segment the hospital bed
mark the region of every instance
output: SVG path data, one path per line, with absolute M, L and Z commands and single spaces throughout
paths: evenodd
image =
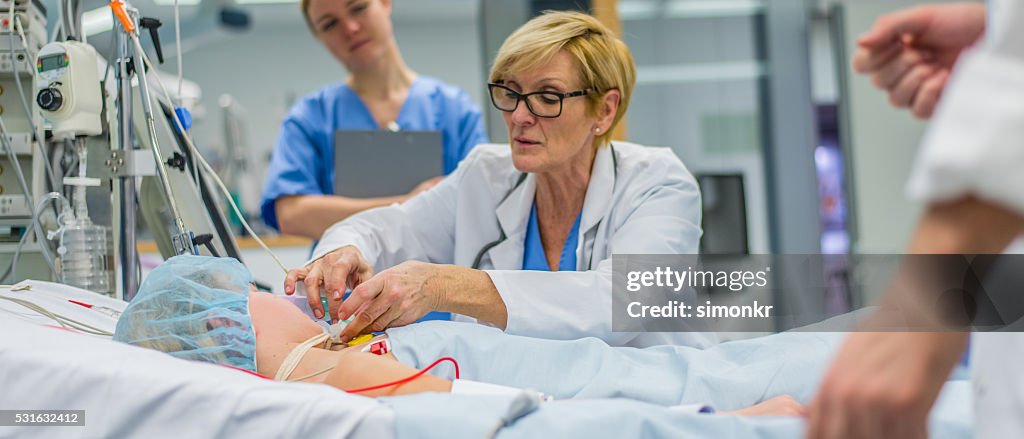
M 445 349 L 459 360 L 464 378 L 487 378 L 500 384 L 541 386 L 560 397 L 620 396 L 640 399 L 565 399 L 544 403 L 519 417 L 509 416 L 516 397 L 436 394 L 374 399 L 353 395 L 322 385 L 272 382 L 243 372 L 214 365 L 181 360 L 162 353 L 120 344 L 103 337 L 67 331 L 6 301 L 0 300 L 0 410 L 84 410 L 84 427 L 0 426 L 0 437 L 228 437 L 487 438 L 502 419 L 516 419 L 500 430 L 498 437 L 726 437 L 785 438 L 802 436 L 803 422 L 795 418 L 760 418 L 684 413 L 672 408 L 673 396 L 595 387 L 592 382 L 609 382 L 620 373 L 625 386 L 640 388 L 645 377 L 630 376 L 622 367 L 638 355 L 662 355 L 657 351 L 616 350 L 606 358 L 559 359 L 549 374 L 528 376 L 512 373 L 513 367 L 495 367 L 496 358 L 536 358 L 549 353 L 494 352 L 479 344 L 486 328 L 434 323 L 393 330 L 396 356 L 414 366 Z M 784 334 L 747 341 L 723 344 L 704 353 L 688 352 L 680 374 L 686 374 L 687 398 L 721 405 L 724 410 L 769 393 L 787 391 L 806 403 L 831 352 L 822 348 L 819 355 L 808 354 L 806 365 L 771 353 L 797 341 L 801 335 Z M 28 281 L 31 290 L 0 290 L 0 296 L 32 297 L 54 308 L 72 304 L 61 311 L 100 329 L 113 330 L 115 319 L 67 300 L 118 309 L 124 305 L 87 292 L 55 284 Z M 970 438 L 971 419 L 969 381 L 949 380 L 931 417 L 931 434 L 939 438 Z M 753 364 L 753 374 L 737 375 L 738 364 Z M 774 378 L 759 386 L 751 380 L 774 371 Z M 542 351 L 559 346 L 529 344 Z M 513 339 L 511 347 L 532 341 Z M 570 355 L 589 351 L 568 349 Z

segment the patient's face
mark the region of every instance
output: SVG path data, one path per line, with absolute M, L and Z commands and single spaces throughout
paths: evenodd
M 321 332 L 322 328 L 314 322 L 295 306 L 287 301 L 270 293 L 258 291 L 251 285 L 249 294 L 250 310 L 253 325 L 257 335 L 257 339 L 262 336 L 260 332 L 287 333 L 295 333 L 295 337 L 302 338 L 295 341 L 301 342 Z
M 295 344 L 303 342 L 323 331 L 321 327 L 314 322 L 295 306 L 287 301 L 269 293 L 257 291 L 254 287 L 250 286 L 249 297 L 249 309 L 256 338 L 256 349 L 257 365 L 261 374 L 271 374 L 276 371 L 284 357 Z

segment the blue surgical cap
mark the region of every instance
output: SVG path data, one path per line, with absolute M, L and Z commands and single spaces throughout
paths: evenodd
M 236 259 L 188 255 L 172 257 L 150 273 L 118 321 L 113 339 L 130 344 L 162 351 L 179 358 L 231 366 L 256 372 L 255 347 L 255 335 L 249 311 L 249 284 L 253 281 L 250 272 Z

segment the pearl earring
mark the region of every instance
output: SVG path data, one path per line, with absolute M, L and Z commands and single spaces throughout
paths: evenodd
M 594 131 L 596 132 L 594 133 L 600 133 L 601 129 L 598 127 L 596 127 Z

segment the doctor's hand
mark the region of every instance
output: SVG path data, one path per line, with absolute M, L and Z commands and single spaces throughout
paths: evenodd
M 899 108 L 909 108 L 915 117 L 922 119 L 930 118 L 933 113 L 953 67 L 962 51 L 976 42 L 982 37 L 985 27 L 985 5 L 973 3 L 923 5 L 885 15 L 878 19 L 872 28 L 858 39 L 858 47 L 852 62 L 854 69 L 860 73 L 869 75 L 875 86 L 887 92 L 892 105 Z
M 833 361 L 809 410 L 808 439 L 829 438 L 926 438 L 928 414 L 949 374 L 966 346 L 967 334 L 954 332 L 902 332 L 896 333 L 858 332 L 850 335 Z
M 304 267 L 290 270 L 285 278 L 285 293 L 291 296 L 296 290 L 297 282 L 302 281 L 309 305 L 317 318 L 324 318 L 324 311 L 321 301 L 321 285 L 326 294 L 329 314 L 336 322 L 342 296 L 347 289 L 353 289 L 373 276 L 373 268 L 355 246 L 346 246 L 327 254 Z
M 347 319 L 354 314 L 354 317 L 341 334 L 341 340 L 347 341 L 365 332 L 378 332 L 390 327 L 402 326 L 410 324 L 432 311 L 439 310 L 441 303 L 439 282 L 446 266 L 416 261 L 406 261 L 383 271 L 357 286 L 341 305 L 339 315 L 342 320 Z

